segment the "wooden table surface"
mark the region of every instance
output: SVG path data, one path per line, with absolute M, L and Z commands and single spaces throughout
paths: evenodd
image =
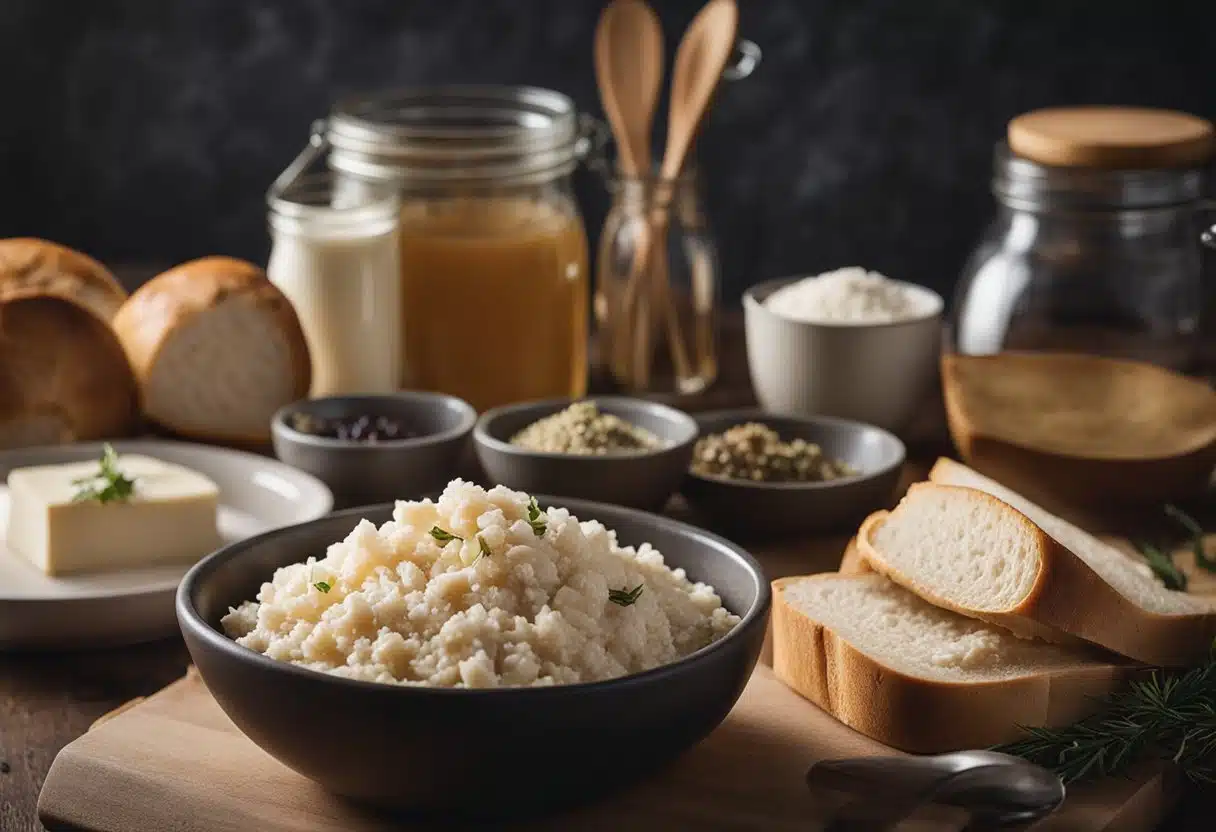
M 36 803 L 41 785 L 54 756 L 63 746 L 83 733 L 95 719 L 133 698 L 148 695 L 183 675 L 190 659 L 180 638 L 134 647 L 77 653 L 0 654 L 0 832 L 41 832 L 43 828 L 36 818 Z M 730 324 L 724 338 L 722 378 L 715 392 L 697 404 L 699 408 L 737 406 L 750 402 L 743 352 L 735 324 Z M 1189 792 L 1172 819 L 1162 828 L 1165 832 L 1211 832 L 1216 814 L 1216 797 Z M 933 404 L 914 430 L 908 446 L 924 460 L 947 448 L 938 404 Z M 773 563 L 778 572 L 788 571 L 783 564 Z

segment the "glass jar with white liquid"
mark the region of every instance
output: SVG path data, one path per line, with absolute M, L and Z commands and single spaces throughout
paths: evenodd
M 302 174 L 322 149 L 316 142 L 278 178 L 268 195 L 269 223 L 273 244 L 267 268 L 268 277 L 292 302 L 309 345 L 313 369 L 311 397 L 366 393 L 388 393 L 399 389 L 401 370 L 401 298 L 398 233 L 399 200 L 392 189 L 362 191 L 356 203 L 348 196 L 336 197 L 330 172 Z

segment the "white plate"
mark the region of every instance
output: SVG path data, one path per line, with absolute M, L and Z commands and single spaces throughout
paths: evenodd
M 170 636 L 177 632 L 173 598 L 178 583 L 192 563 L 121 572 L 50 577 L 8 550 L 4 543 L 9 507 L 8 489 L 0 484 L 0 649 L 87 647 L 123 645 Z M 219 529 L 224 542 L 234 542 L 271 529 L 316 519 L 332 510 L 332 495 L 326 486 L 310 475 L 272 459 L 246 452 L 178 442 L 154 440 L 112 441 L 119 454 L 138 453 L 187 466 L 213 479 L 220 488 Z M 102 443 L 85 443 L 0 452 L 0 483 L 13 468 L 100 458 Z

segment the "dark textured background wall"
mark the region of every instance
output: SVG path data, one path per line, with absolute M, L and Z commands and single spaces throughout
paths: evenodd
M 0 122 L 0 235 L 33 234 L 57 239 L 108 260 L 167 263 L 218 251 L 263 260 L 267 250 L 262 193 L 304 141 L 308 124 L 342 93 L 397 84 L 454 81 L 538 84 L 567 92 L 584 108 L 599 113 L 590 55 L 599 0 L 5 0 L 0 6 L 0 75 L 7 115 Z M 723 89 L 699 147 L 730 296 L 760 278 L 859 263 L 945 290 L 992 209 L 987 190 L 991 148 L 1011 115 L 1051 104 L 1130 103 L 1174 107 L 1216 118 L 1216 25 L 1211 2 L 999 2 L 991 0 L 740 0 L 742 34 L 761 44 L 765 59 L 753 78 Z M 670 53 L 699 0 L 652 0 L 665 21 Z M 578 181 L 594 235 L 605 203 L 592 176 Z

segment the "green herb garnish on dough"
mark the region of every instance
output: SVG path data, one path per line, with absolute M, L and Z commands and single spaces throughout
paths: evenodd
M 639 598 L 643 590 L 643 584 L 639 584 L 631 590 L 619 589 L 609 590 L 608 597 L 611 602 L 620 606 L 625 607 L 633 605 Z
M 323 593 L 327 593 L 331 591 L 332 587 L 328 582 L 324 581 L 316 581 L 313 585 L 317 590 Z
M 444 544 L 456 540 L 463 542 L 464 538 L 449 532 L 434 524 L 429 532 L 430 536 L 439 543 Z
M 489 545 L 481 535 L 477 535 L 476 539 L 479 545 L 479 552 L 477 558 L 475 558 L 473 562 L 474 564 L 483 557 L 488 557 L 493 554 Z
M 1135 765 L 1151 760 L 1172 762 L 1189 780 L 1216 786 L 1216 654 L 1203 665 L 1187 671 L 1154 670 L 1148 678 L 1132 682 L 1125 691 L 1106 696 L 1098 713 L 1065 728 L 1025 728 L 1027 738 L 995 749 L 1035 762 L 1056 772 L 1066 783 L 1128 773 Z
M 545 534 L 547 527 L 547 516 L 540 509 L 535 497 L 531 497 L 528 505 L 527 512 L 528 522 L 537 537 L 541 537 Z
M 99 463 L 100 469 L 97 474 L 75 479 L 71 482 L 78 489 L 72 498 L 74 502 L 96 501 L 103 504 L 128 501 L 134 493 L 135 480 L 124 475 L 118 468 L 118 455 L 111 445 L 106 442 Z

